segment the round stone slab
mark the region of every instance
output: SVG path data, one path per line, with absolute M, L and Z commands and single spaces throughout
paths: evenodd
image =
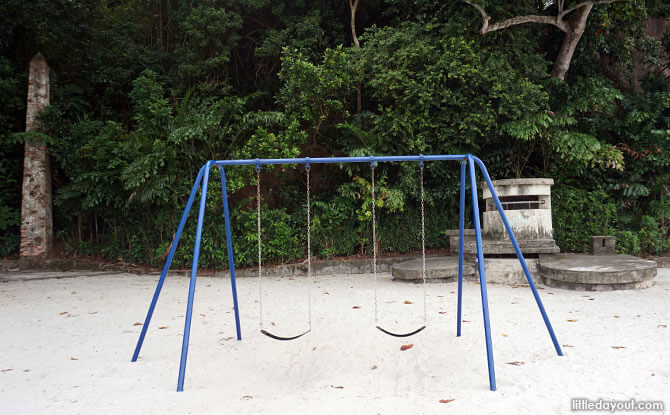
M 651 287 L 654 283 L 653 279 L 656 275 L 657 263 L 653 261 L 627 255 L 600 256 L 581 254 L 558 254 L 555 261 L 545 262 L 540 262 L 539 267 L 541 278 L 544 284 L 548 286 L 573 290 L 590 291 L 606 291 L 622 289 L 638 289 Z
M 446 256 L 444 257 L 436 257 L 426 258 L 426 280 L 436 280 L 453 279 L 458 277 L 458 256 Z M 391 271 L 393 278 L 399 280 L 407 280 L 422 281 L 422 259 L 416 259 L 399 263 L 393 265 Z M 475 274 L 475 269 L 474 264 L 465 262 L 463 266 L 463 276 L 471 276 Z

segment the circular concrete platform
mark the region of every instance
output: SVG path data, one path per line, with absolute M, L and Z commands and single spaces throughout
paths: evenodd
M 458 256 L 446 256 L 444 257 L 438 257 L 426 258 L 426 280 L 436 280 L 453 279 L 458 277 Z M 397 280 L 422 281 L 422 259 L 417 259 L 398 263 L 393 265 L 391 271 L 392 277 Z M 465 263 L 463 267 L 463 276 L 471 276 L 475 274 L 475 268 L 473 264 L 469 263 Z
M 653 279 L 656 275 L 657 264 L 653 261 L 627 255 L 598 256 L 583 254 L 558 254 L 556 260 L 548 262 L 540 262 L 539 267 L 542 282 L 548 286 L 573 290 L 588 291 L 605 291 L 625 289 L 639 289 L 651 287 L 654 283 Z

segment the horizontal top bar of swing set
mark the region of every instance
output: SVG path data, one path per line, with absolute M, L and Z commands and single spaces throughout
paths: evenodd
M 467 159 L 468 155 L 416 155 L 414 156 L 377 156 L 355 157 L 305 158 L 266 159 L 225 160 L 215 161 L 210 161 L 210 165 L 222 166 L 243 165 L 250 165 L 254 166 L 258 165 L 281 164 L 306 164 L 349 163 L 393 162 L 409 162 L 413 161 L 417 162 L 426 161 L 461 161 Z M 474 160 L 476 157 L 471 156 Z

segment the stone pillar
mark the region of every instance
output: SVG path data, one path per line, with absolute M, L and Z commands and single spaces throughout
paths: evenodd
M 52 254 L 53 238 L 53 231 L 51 177 L 48 153 L 46 144 L 26 141 L 24 149 L 24 165 L 22 193 L 20 254 L 21 262 L 41 262 Z M 49 68 L 42 54 L 38 52 L 30 63 L 29 76 L 26 121 L 26 131 L 32 131 L 38 129 L 38 123 L 37 119 L 41 111 L 49 105 Z

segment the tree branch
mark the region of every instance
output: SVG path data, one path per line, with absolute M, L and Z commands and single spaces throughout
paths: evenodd
M 567 28 L 563 21 L 558 19 L 554 16 L 530 15 L 523 16 L 519 16 L 507 19 L 507 20 L 489 25 L 487 32 L 489 32 L 504 29 L 511 26 L 527 23 L 531 23 L 550 24 L 555 26 L 561 30 L 567 33 Z
M 483 21 L 482 28 L 481 26 L 480 33 L 482 34 L 486 33 L 488 30 L 488 23 L 490 19 L 490 18 L 482 7 L 477 4 L 471 3 L 470 1 L 464 0 L 464 2 L 470 5 L 476 9 L 481 13 Z
M 467 0 L 463 1 L 476 9 L 481 13 L 483 21 L 480 33 L 483 34 L 494 31 L 504 29 L 511 26 L 526 23 L 533 23 L 550 24 L 555 26 L 567 33 L 567 28 L 563 21 L 554 16 L 528 15 L 522 16 L 518 16 L 493 24 L 489 24 L 490 17 L 482 7 Z M 605 1 L 618 1 L 616 0 L 602 0 Z

